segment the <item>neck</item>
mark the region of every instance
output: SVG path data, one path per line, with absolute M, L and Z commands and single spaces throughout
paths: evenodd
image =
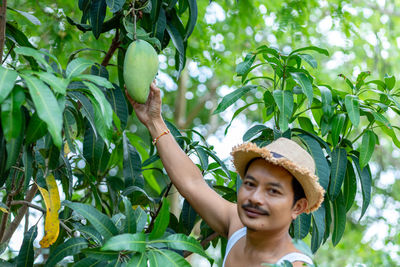
M 246 241 L 245 246 L 245 252 L 248 253 L 254 254 L 254 256 L 258 255 L 262 255 L 263 258 L 270 259 L 274 262 L 274 260 L 277 260 L 289 252 L 295 250 L 293 243 L 286 227 L 285 229 L 263 232 L 250 229 L 247 229 Z

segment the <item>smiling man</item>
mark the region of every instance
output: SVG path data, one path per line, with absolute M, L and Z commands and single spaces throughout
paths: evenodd
M 319 207 L 323 200 L 324 191 L 318 182 L 318 178 L 315 174 L 315 164 L 311 156 L 295 142 L 285 138 L 280 138 L 263 148 L 251 143 L 244 144 L 233 148 L 232 154 L 234 165 L 243 182 L 239 190 L 236 204 L 225 200 L 209 187 L 198 168 L 181 149 L 169 131 L 161 116 L 161 105 L 160 90 L 152 83 L 149 98 L 145 104 L 140 104 L 130 100 L 139 119 L 148 129 L 151 134 L 165 168 L 171 180 L 183 197 L 187 199 L 192 206 L 208 225 L 221 235 L 228 238 L 228 242 L 223 265 L 227 267 L 246 267 L 259 266 L 263 263 L 282 263 L 286 260 L 290 262 L 295 266 L 301 266 L 305 263 L 312 264 L 311 258 L 301 253 L 293 244 L 288 232 L 291 222 L 302 213 L 314 211 Z

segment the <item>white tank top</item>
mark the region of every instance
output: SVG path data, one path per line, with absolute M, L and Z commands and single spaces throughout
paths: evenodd
M 227 243 L 226 251 L 225 256 L 223 262 L 223 267 L 225 267 L 225 263 L 228 255 L 233 246 L 237 243 L 236 242 L 246 235 L 247 231 L 247 227 L 243 227 L 232 234 Z M 296 261 L 300 261 L 304 262 L 308 264 L 313 264 L 312 259 L 306 255 L 301 253 L 293 252 L 295 253 L 291 253 L 287 254 L 277 261 L 276 264 L 280 264 L 284 262 L 285 260 L 290 262 L 292 263 Z

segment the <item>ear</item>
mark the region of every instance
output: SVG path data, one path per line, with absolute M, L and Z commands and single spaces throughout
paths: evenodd
M 306 198 L 302 198 L 298 200 L 297 201 L 293 207 L 292 210 L 292 218 L 294 221 L 297 217 L 299 215 L 304 212 L 307 207 L 308 203 L 307 199 Z

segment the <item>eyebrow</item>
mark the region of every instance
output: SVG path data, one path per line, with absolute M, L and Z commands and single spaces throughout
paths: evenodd
M 266 184 L 272 186 L 277 187 L 283 189 L 283 186 L 279 183 L 274 182 L 270 182 Z M 257 179 L 252 176 L 247 174 L 245 177 L 245 179 L 249 179 L 255 181 L 257 181 Z

